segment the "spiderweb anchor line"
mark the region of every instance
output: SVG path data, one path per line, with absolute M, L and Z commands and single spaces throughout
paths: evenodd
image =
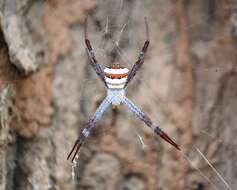
M 118 38 L 117 40 L 113 40 L 113 42 L 115 46 L 115 48 L 116 48 L 119 55 L 123 61 L 124 62 L 130 63 L 131 62 L 126 54 L 120 47 L 120 43 L 122 35 L 125 29 L 129 22 L 129 21 L 125 23 L 125 25 L 124 23 L 119 33 Z
M 198 171 L 201 176 L 209 183 L 210 183 L 211 186 L 216 190 L 220 190 L 206 175 L 197 167 L 194 165 L 188 156 L 184 154 L 182 150 L 180 152 L 181 154 L 189 164 L 191 167 Z
M 116 41 L 113 41 L 113 43 L 114 43 L 118 53 L 121 58 L 123 62 L 127 63 L 131 63 L 133 61 L 130 61 L 128 57 L 124 51 L 116 44 Z
M 142 146 L 142 149 L 145 149 L 146 147 L 146 145 L 141 135 L 139 135 L 136 131 L 136 134 Z
M 129 21 L 123 25 L 118 37 L 117 41 L 115 42 L 116 46 L 120 47 L 119 46 L 119 42 L 120 44 L 121 37 L 123 33 L 123 32 L 128 24 Z
M 222 182 L 228 190 L 233 190 L 230 186 L 226 181 L 224 178 L 216 169 L 210 162 L 205 155 L 201 152 L 199 148 L 195 146 L 192 147 L 200 154 L 200 155 L 205 161 L 218 177 Z M 220 190 L 211 180 L 211 179 L 204 174 L 198 167 L 194 165 L 188 156 L 181 150 L 180 153 L 185 159 L 189 164 L 189 165 L 197 171 L 198 171 L 201 176 L 216 190 Z
M 106 20 L 105 30 L 104 33 L 107 34 L 109 33 L 109 19 L 107 15 Z
M 211 168 L 216 174 L 218 177 L 224 184 L 229 190 L 233 190 L 223 177 L 221 175 L 210 162 L 200 150 L 200 149 L 195 146 L 194 147 L 194 148 L 201 156 Z

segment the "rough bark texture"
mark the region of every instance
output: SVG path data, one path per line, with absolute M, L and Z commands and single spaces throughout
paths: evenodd
M 1 33 L 0 38 L 0 170 L 0 190 L 47 190 L 51 189 L 142 190 L 183 190 L 187 189 L 200 190 L 225 189 L 225 185 L 198 152 L 197 148 L 202 152 L 233 189 L 237 187 L 237 167 L 236 163 L 237 107 L 237 53 L 237 24 L 236 1 L 218 0 L 200 0 L 196 1 L 180 0 L 151 0 L 147 1 L 135 0 L 34 0 L 0 0 Z M 82 125 L 94 111 L 106 94 L 102 84 L 90 66 L 85 51 L 83 38 L 84 20 L 89 13 L 88 34 L 95 51 L 97 59 L 103 67 L 112 63 L 120 63 L 130 68 L 136 60 L 145 39 L 144 15 L 148 17 L 151 43 L 145 63 L 127 89 L 127 95 L 181 146 L 183 152 L 178 152 L 165 143 L 138 120 L 130 115 L 123 105 L 117 110 L 109 109 L 81 150 L 75 166 L 65 159 Z M 139 137 L 143 139 L 145 145 L 140 142 Z M 72 180 L 72 167 L 74 176 Z

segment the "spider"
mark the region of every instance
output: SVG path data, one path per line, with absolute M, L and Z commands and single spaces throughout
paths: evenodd
M 111 104 L 115 106 L 122 104 L 126 105 L 129 110 L 137 117 L 141 120 L 149 127 L 158 135 L 177 149 L 180 150 L 179 146 L 158 126 L 152 122 L 150 118 L 137 107 L 131 100 L 126 97 L 125 93 L 125 89 L 130 81 L 133 79 L 137 72 L 141 67 L 143 65 L 145 56 L 149 45 L 149 35 L 148 22 L 145 16 L 146 36 L 146 40 L 140 53 L 138 59 L 130 71 L 125 67 L 123 67 L 118 64 L 114 64 L 111 66 L 106 67 L 103 72 L 101 67 L 98 63 L 95 57 L 95 54 L 93 50 L 89 40 L 87 36 L 87 18 L 85 21 L 85 29 L 84 33 L 85 41 L 86 48 L 90 63 L 96 73 L 102 81 L 107 89 L 107 95 L 105 98 L 96 110 L 93 116 L 89 118 L 89 119 L 83 126 L 76 141 L 69 154 L 67 158 L 68 160 L 72 155 L 72 161 L 74 160 L 81 146 L 89 136 L 96 123 L 101 119 L 103 114 Z

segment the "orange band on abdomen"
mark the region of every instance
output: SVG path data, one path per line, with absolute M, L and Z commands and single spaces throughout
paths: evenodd
M 107 73 L 105 71 L 105 76 L 111 78 L 119 78 L 128 76 L 128 73 L 121 74 L 117 74 Z

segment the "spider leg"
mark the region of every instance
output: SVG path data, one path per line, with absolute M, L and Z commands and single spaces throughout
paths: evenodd
M 149 117 L 142 112 L 139 108 L 134 105 L 134 103 L 127 98 L 125 97 L 123 101 L 123 102 L 129 109 L 132 113 L 133 113 L 149 127 L 158 135 L 163 139 L 172 145 L 177 149 L 180 150 L 179 146 L 160 128 L 155 124 L 153 123 Z
M 73 147 L 67 157 L 67 160 L 70 158 L 72 153 L 73 153 L 76 147 L 77 149 L 79 145 L 80 147 L 80 141 L 78 140 L 76 140 Z M 79 151 L 79 150 L 78 149 L 78 151 Z M 76 150 L 76 152 L 77 152 L 77 151 Z M 74 157 L 74 156 L 73 155 L 73 157 Z
M 144 62 L 145 57 L 149 44 L 149 31 L 147 19 L 145 16 L 146 33 L 146 38 L 147 38 L 139 55 L 138 59 L 134 65 L 133 66 L 130 72 L 129 73 L 125 86 L 126 87 L 129 82 L 133 79 L 139 69 L 140 69 Z
M 84 36 L 85 40 L 86 48 L 88 56 L 89 57 L 91 66 L 92 66 L 96 73 L 100 78 L 105 85 L 107 87 L 108 87 L 106 82 L 105 80 L 104 73 L 101 67 L 98 63 L 98 62 L 95 57 L 95 54 L 92 47 L 90 43 L 90 41 L 87 36 L 87 19 L 86 17 L 85 24 Z
M 84 124 L 82 128 L 76 141 L 75 142 L 73 147 L 67 157 L 67 161 L 71 156 L 73 153 L 72 161 L 73 161 L 79 151 L 79 150 L 81 146 L 85 141 L 90 134 L 92 129 L 94 128 L 96 123 L 102 118 L 103 114 L 107 109 L 109 106 L 111 102 L 110 98 L 108 97 L 106 97 L 97 109 L 92 117 L 90 118 L 88 122 Z

